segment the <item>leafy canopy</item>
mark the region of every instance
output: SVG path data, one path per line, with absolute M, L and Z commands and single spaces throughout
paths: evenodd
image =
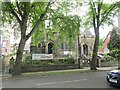
M 41 26 L 39 30 L 35 32 L 35 33 L 32 37 L 32 42 L 36 42 L 33 44 L 36 45 L 41 41 L 42 43 L 43 38 L 47 37 L 45 36 L 48 35 L 48 41 L 51 40 L 53 40 L 57 42 L 56 46 L 57 45 L 58 45 L 63 42 L 65 42 L 69 45 L 71 46 L 74 44 L 72 43 L 76 41 L 75 40 L 79 33 L 80 23 L 81 21 L 79 16 L 77 15 L 72 15 L 68 14 L 70 11 L 69 6 L 70 8 L 70 3 L 66 2 L 67 3 L 57 3 L 60 5 L 58 5 L 56 10 L 52 10 L 51 8 L 52 12 L 50 13 L 48 13 L 48 17 L 49 18 L 45 19 L 49 21 L 49 26 L 47 27 L 45 27 L 45 22 L 43 26 Z
M 110 50 L 119 49 L 120 49 L 120 36 L 117 32 L 118 28 L 113 28 L 112 32 L 111 33 L 110 41 L 108 45 L 108 47 Z

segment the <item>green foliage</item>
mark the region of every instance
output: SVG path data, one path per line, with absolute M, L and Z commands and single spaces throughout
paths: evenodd
M 31 66 L 32 64 L 32 57 L 31 56 L 27 56 L 22 62 L 22 66 Z
M 88 5 L 89 7 L 84 20 L 81 21 L 83 21 L 83 25 L 84 25 L 86 29 L 92 28 L 92 27 L 94 28 L 95 38 L 94 48 L 92 57 L 91 70 L 96 70 L 95 59 L 97 59 L 97 53 L 99 45 L 99 32 L 100 26 L 102 26 L 106 24 L 109 25 L 113 23 L 112 20 L 112 19 L 115 14 L 114 12 L 117 10 L 117 6 L 115 5 L 118 3 L 108 4 L 104 3 L 104 1 L 102 0 L 95 1 L 91 0 L 89 0 L 89 4 Z
M 105 54 L 104 57 L 105 62 L 109 62 L 114 61 L 114 58 L 112 56 Z
M 25 60 L 22 61 L 22 66 L 36 66 L 49 65 L 55 65 L 68 64 L 75 64 L 75 62 L 74 58 L 70 57 L 72 58 L 61 59 L 51 60 L 32 60 L 31 56 L 27 56 L 25 59 Z
M 117 62 L 118 61 L 120 60 L 120 36 L 117 32 L 117 28 L 113 28 L 112 32 L 111 33 L 110 41 L 109 42 L 108 47 L 110 50 L 110 51 L 109 55 L 115 58 L 116 58 Z
M 3 20 L 6 22 L 7 21 L 11 23 L 13 20 L 13 23 L 16 19 L 17 21 L 16 16 L 15 18 L 13 14 L 12 16 L 13 11 L 12 13 L 13 9 L 15 12 L 18 16 L 18 17 L 22 19 L 21 16 L 24 14 L 25 10 L 29 11 L 29 22 L 33 23 L 33 25 L 34 25 L 40 16 L 40 15 L 44 13 L 45 10 L 43 9 L 46 7 L 47 3 L 43 2 L 30 2 L 32 3 L 28 2 L 21 2 L 17 3 L 13 2 L 3 2 L 2 5 L 3 16 Z
M 80 20 L 78 16 L 66 16 L 62 17 L 62 19 L 58 19 L 55 21 L 54 19 L 53 22 L 54 28 L 58 30 L 59 34 L 59 41 L 65 42 L 69 45 L 71 46 L 75 40 L 77 36 L 79 33 L 80 24 Z M 57 20 L 57 24 L 56 22 Z
M 107 4 L 109 3 L 104 3 L 103 0 L 100 0 L 96 2 L 94 1 L 89 0 L 89 5 L 88 3 L 89 8 L 87 12 L 83 21 L 85 23 L 83 23 L 86 29 L 94 27 L 95 28 L 99 27 L 100 26 L 104 26 L 105 24 L 109 25 L 113 24 L 113 18 L 116 14 L 117 10 L 117 6 L 115 5 L 118 3 Z M 94 21 L 96 26 L 95 27 L 93 23 L 94 23 Z M 93 21 L 93 17 L 95 20 Z
M 117 59 L 117 60 L 120 59 L 120 49 L 115 49 L 111 50 L 112 51 L 108 54 L 111 56 Z
M 37 46 L 40 41 L 44 41 L 43 40 L 45 37 L 45 27 L 44 29 L 45 23 L 43 21 L 39 26 L 39 27 L 34 33 L 32 36 L 31 41 L 31 45 L 33 46 Z
M 67 58 L 65 61 L 66 64 L 75 64 L 74 58 Z
M 45 28 L 45 26 L 39 28 L 43 31 L 41 33 L 40 30 L 36 31 L 32 37 L 32 41 L 30 42 L 32 42 L 36 45 L 40 42 L 44 41 L 43 40 L 43 38 L 45 38 L 47 34 L 48 36 L 47 38 L 48 42 L 55 41 L 56 41 L 56 42 L 53 49 L 56 50 L 54 49 L 58 48 L 61 43 L 64 42 L 70 47 L 71 50 L 73 47 L 74 42 L 79 33 L 80 23 L 81 21 L 79 16 L 75 15 L 69 15 L 66 13 L 70 12 L 69 7 L 70 7 L 70 3 L 66 2 L 64 3 L 57 3 L 59 4 L 57 8 L 57 10 L 55 10 L 50 13 L 48 13 L 48 18 L 46 19 L 50 21 L 49 26 L 50 27 Z
M 99 39 L 99 48 L 103 48 L 103 39 Z
M 36 30 L 40 27 L 39 26 L 45 17 L 47 12 L 49 11 L 49 8 L 51 4 L 51 2 L 34 2 L 36 3 L 32 2 L 5 2 L 1 3 L 4 5 L 2 5 L 3 21 L 4 21 L 8 23 L 8 22 L 13 23 L 11 22 L 15 23 L 17 20 L 17 24 L 19 27 L 21 38 L 19 45 L 20 46 L 24 46 L 22 47 L 18 47 L 17 56 L 16 55 L 17 59 L 16 57 L 15 67 L 13 75 L 15 75 L 16 76 L 21 74 L 21 70 L 19 69 L 21 69 L 20 65 L 22 60 L 22 58 L 20 58 L 23 54 L 23 50 L 26 42 L 31 36 L 34 32 Z M 30 27 L 31 29 L 28 28 Z
M 110 41 L 108 45 L 108 47 L 110 50 L 119 49 L 120 49 L 120 35 L 118 33 L 117 35 L 116 29 L 114 30 L 113 28 L 113 31 L 111 33 Z

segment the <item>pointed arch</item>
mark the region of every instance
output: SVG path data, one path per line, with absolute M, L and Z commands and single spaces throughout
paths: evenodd
M 83 46 L 83 54 L 87 56 L 88 54 L 88 46 L 89 45 L 85 44 Z
M 52 47 L 53 49 L 54 44 L 55 43 L 51 42 L 49 43 L 48 44 L 48 54 L 52 54 L 53 52 Z

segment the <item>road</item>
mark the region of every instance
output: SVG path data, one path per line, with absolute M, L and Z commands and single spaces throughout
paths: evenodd
M 105 79 L 107 71 L 99 71 L 101 72 L 96 72 L 82 73 L 78 73 L 66 75 L 59 75 L 49 76 L 37 78 L 23 79 L 14 79 L 2 80 L 2 87 L 5 88 L 113 88 L 118 89 L 114 87 L 112 87 L 109 85 L 107 83 Z

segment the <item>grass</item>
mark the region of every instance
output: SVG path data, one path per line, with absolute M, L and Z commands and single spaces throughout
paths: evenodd
M 3 77 L 3 79 L 21 79 L 24 78 L 22 79 L 27 78 L 37 78 L 50 76 L 57 75 L 66 75 L 78 73 L 84 73 L 93 72 L 90 70 L 75 70 L 71 71 L 57 71 L 43 72 L 35 72 L 27 73 L 23 73 L 19 76 L 15 76 Z
M 77 73 L 81 73 L 90 72 L 90 70 L 78 71 L 80 70 L 76 71 L 66 71 L 52 72 L 43 72 L 29 73 L 23 73 L 22 76 L 25 77 L 29 76 L 36 77 L 45 76 L 58 75 L 64 75 Z

